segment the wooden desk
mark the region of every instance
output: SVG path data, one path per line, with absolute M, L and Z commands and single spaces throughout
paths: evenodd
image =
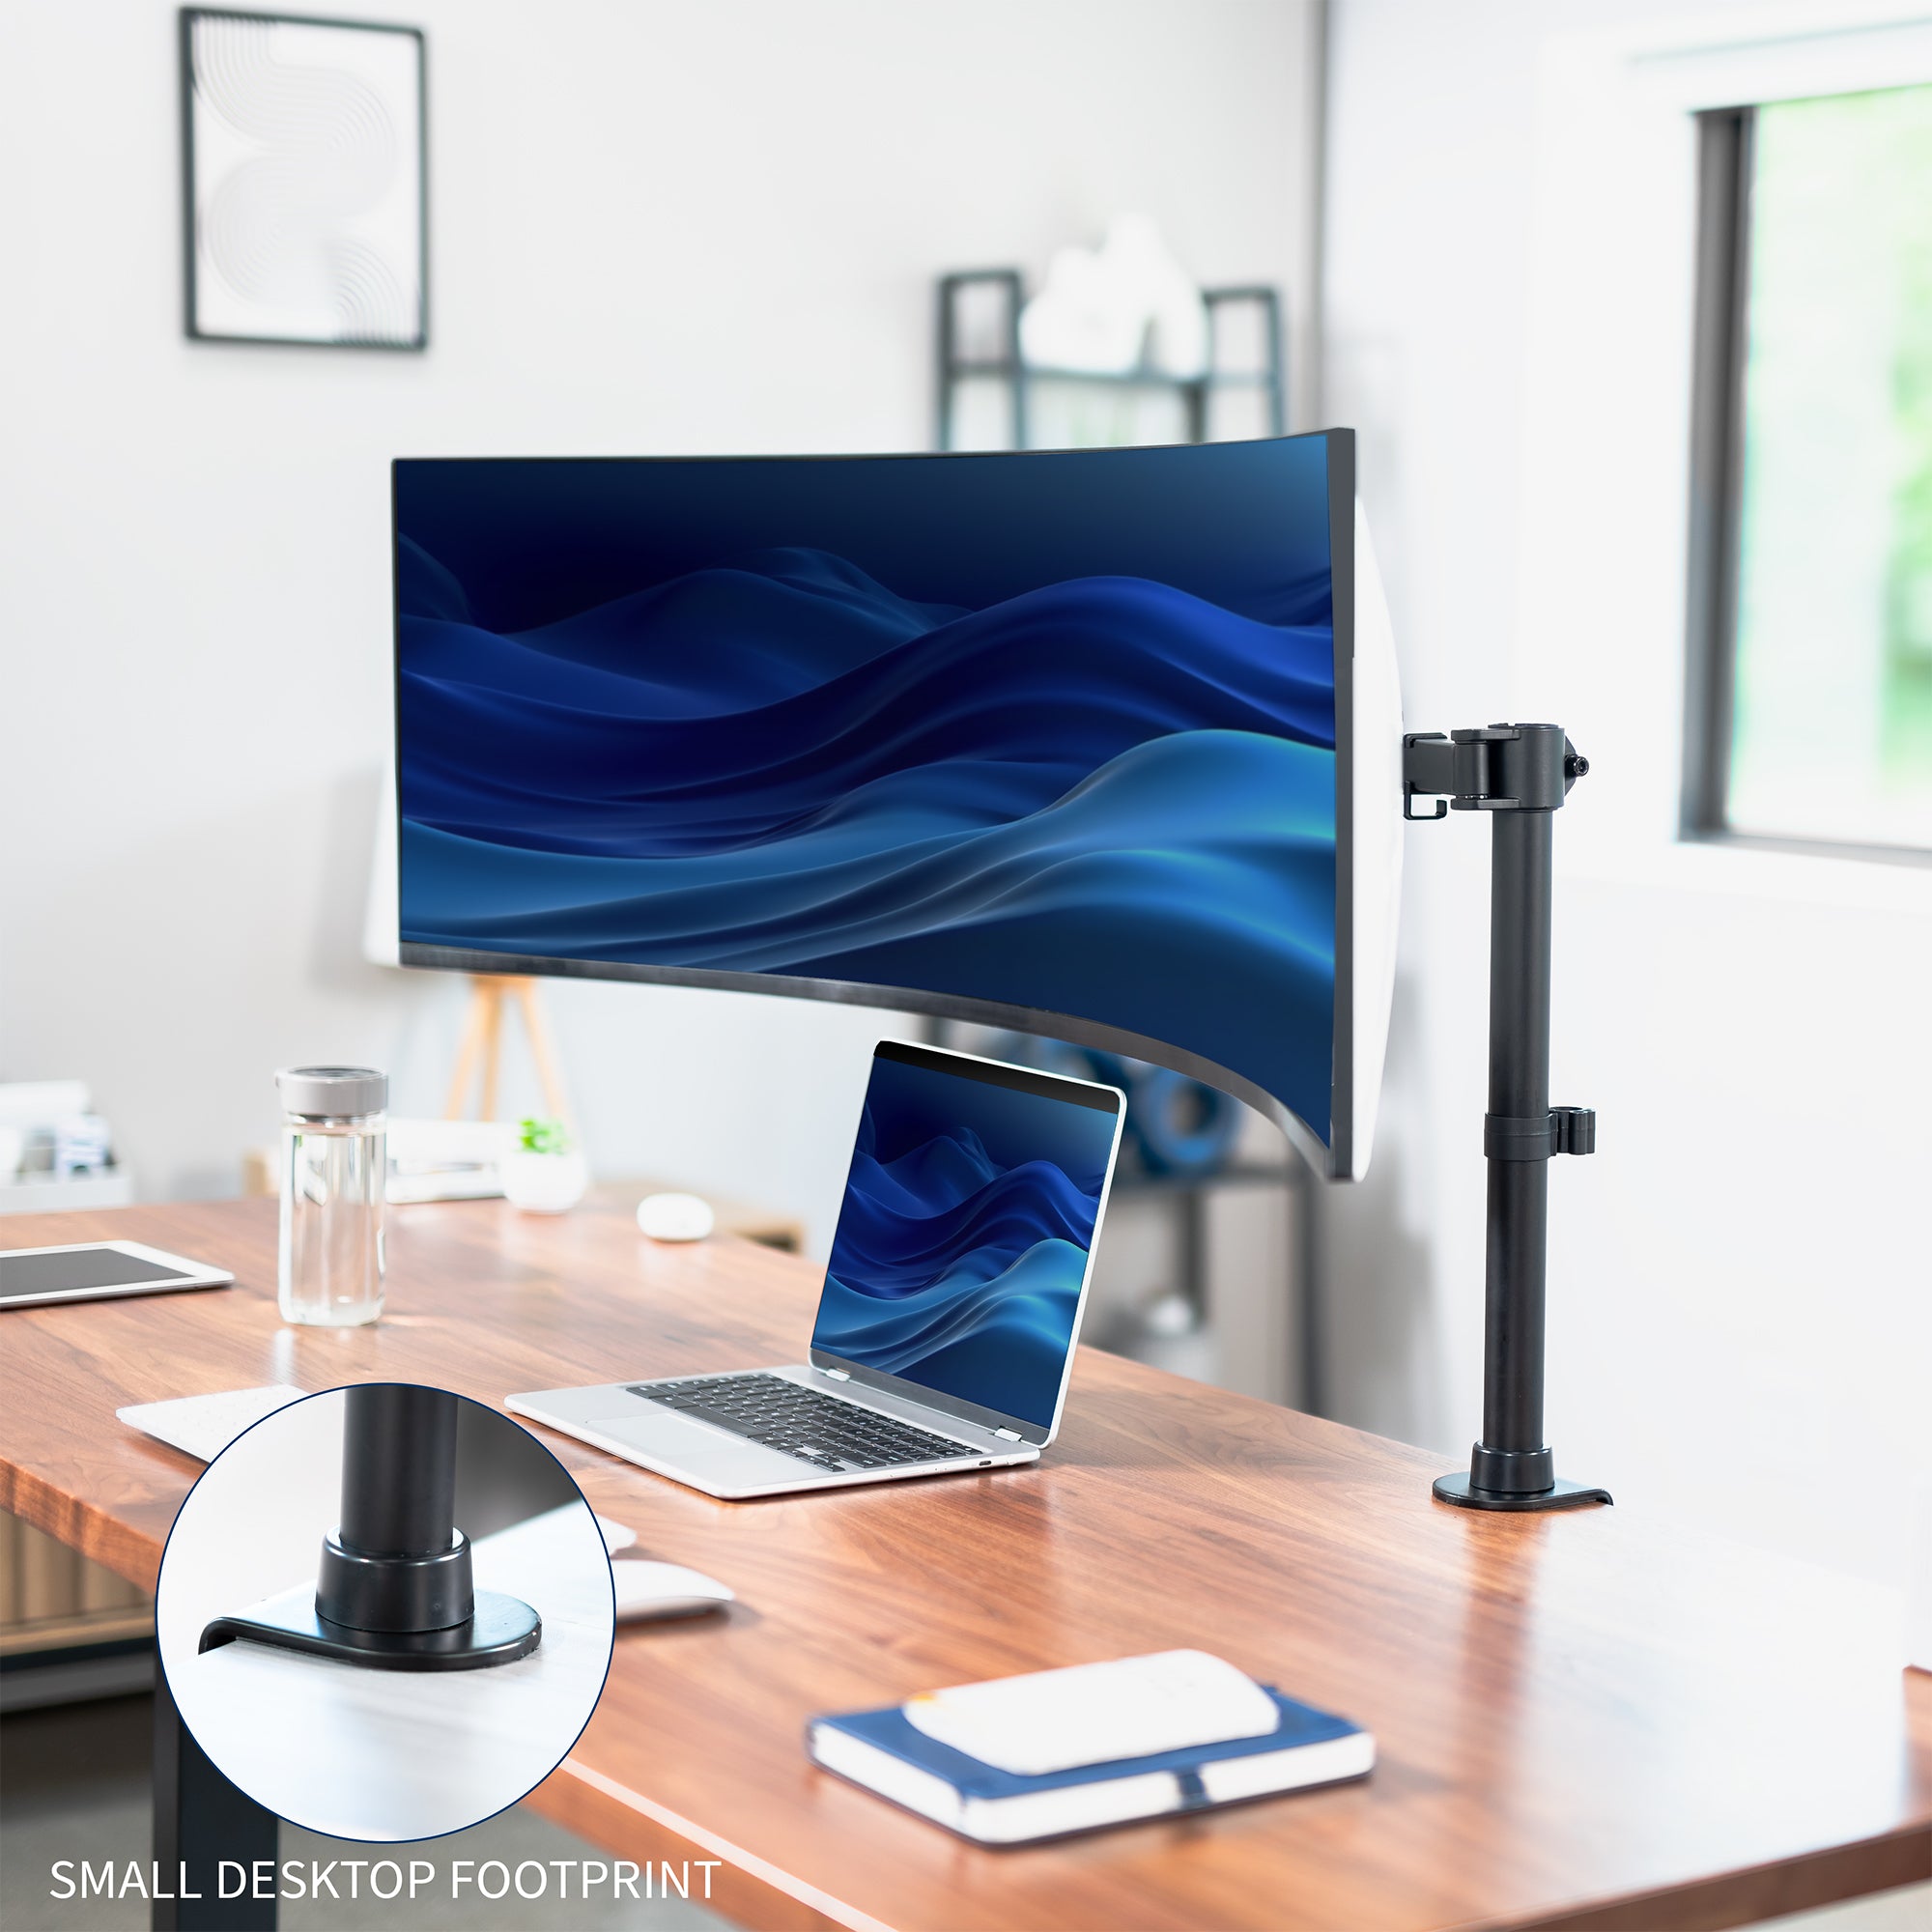
M 723 1859 L 714 1903 L 745 1925 L 1031 1932 L 1031 1928 L 1717 1927 L 1932 1875 L 1932 1679 L 1900 1671 L 1896 1600 L 1884 1591 L 1614 1510 L 1487 1518 L 1431 1502 L 1436 1457 L 1083 1350 L 1061 1441 L 1035 1469 L 735 1505 L 715 1502 L 552 1435 L 596 1510 L 639 1530 L 644 1553 L 695 1564 L 740 1592 L 728 1622 L 624 1633 L 598 1716 L 536 1801 L 547 1813 L 625 1857 Z M 374 1330 L 285 1330 L 274 1314 L 272 1203 L 155 1208 L 10 1224 L 21 1244 L 127 1235 L 232 1265 L 236 1290 L 0 1314 L 0 1502 L 134 1581 L 152 1586 L 162 1540 L 195 1465 L 113 1421 L 117 1405 L 281 1379 L 313 1389 L 377 1375 L 434 1381 L 490 1401 L 513 1390 L 799 1358 L 817 1282 L 806 1264 L 738 1242 L 657 1248 L 615 1211 L 541 1222 L 493 1203 L 401 1208 L 391 1216 L 390 1318 Z M 800 1737 L 809 1715 L 895 1700 L 923 1687 L 1193 1643 L 1375 1729 L 1381 1765 L 1367 1783 L 1029 1850 L 980 1852 L 810 1766 Z

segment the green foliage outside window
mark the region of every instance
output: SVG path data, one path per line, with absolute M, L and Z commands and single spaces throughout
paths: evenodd
M 1755 117 L 1744 393 L 1745 442 L 1728 822 L 1742 832 L 1932 848 L 1932 85 L 1762 106 Z

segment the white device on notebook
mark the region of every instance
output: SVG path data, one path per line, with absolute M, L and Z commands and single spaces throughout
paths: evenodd
M 117 1240 L 0 1251 L 0 1308 L 227 1286 L 234 1282 L 233 1273 L 134 1241 Z
M 902 1706 L 907 1722 L 937 1742 L 1016 1776 L 1041 1776 L 1093 1763 L 1117 1761 L 1270 1734 L 1282 1721 L 1276 1702 L 1252 1678 L 1216 1656 L 1190 1648 L 959 1686 L 913 1696 Z
M 807 1363 L 769 1369 L 515 1394 L 505 1404 L 513 1411 L 713 1495 L 733 1499 L 1032 1463 L 1057 1432 L 1125 1112 L 1119 1089 L 953 1052 L 886 1041 L 877 1046 Z

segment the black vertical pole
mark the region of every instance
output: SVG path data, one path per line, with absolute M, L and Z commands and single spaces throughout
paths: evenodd
M 325 1542 L 318 1577 L 316 1613 L 331 1623 L 363 1632 L 422 1633 L 452 1629 L 472 1620 L 475 1604 L 469 1545 L 453 1530 L 459 1398 L 447 1391 L 397 1382 L 352 1385 L 346 1398 L 339 1529 Z
M 1553 1482 L 1553 1456 L 1543 1440 L 1548 1159 L 1507 1157 L 1492 1147 L 1488 1153 L 1484 1422 L 1470 1477 L 1479 1487 L 1514 1495 L 1548 1491 Z M 1492 1118 L 1539 1120 L 1548 1116 L 1552 812 L 1525 808 L 1492 814 L 1489 1113 Z
M 1490 1082 L 1483 1144 L 1488 1164 L 1483 1435 L 1472 1449 L 1469 1470 L 1437 1478 L 1433 1492 L 1442 1502 L 1484 1510 L 1549 1510 L 1611 1500 L 1606 1491 L 1557 1480 L 1551 1449 L 1543 1441 L 1548 1160 L 1557 1154 L 1594 1151 L 1595 1113 L 1549 1104 L 1553 814 L 1589 765 L 1553 724 L 1524 724 L 1404 737 L 1404 816 L 1441 818 L 1451 809 L 1492 812 Z M 1410 810 L 1416 798 L 1449 799 L 1431 815 Z
M 459 1397 L 448 1391 L 408 1384 L 376 1383 L 352 1386 L 347 1392 L 341 1492 L 340 1539 L 344 1547 L 370 1555 L 431 1556 L 450 1548 L 453 1529 Z

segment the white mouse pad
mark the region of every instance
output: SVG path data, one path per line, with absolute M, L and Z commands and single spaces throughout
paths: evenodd
M 251 1426 L 303 1396 L 304 1391 L 283 1383 L 125 1406 L 116 1411 L 117 1417 L 129 1426 L 204 1463 L 210 1462 Z

